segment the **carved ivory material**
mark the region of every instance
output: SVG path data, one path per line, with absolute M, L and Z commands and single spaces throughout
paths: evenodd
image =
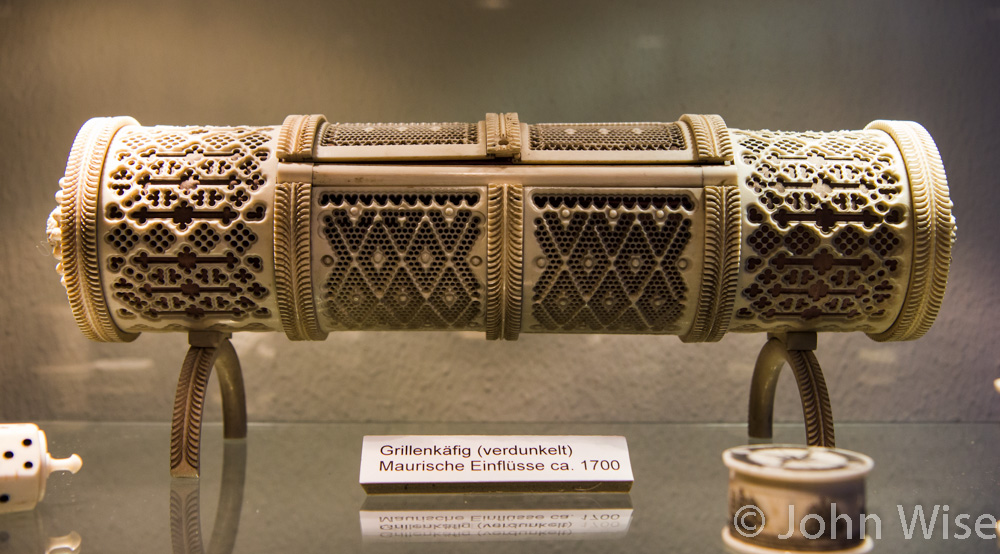
M 830 448 L 808 448 L 797 445 L 753 445 L 727 449 L 723 454 L 723 460 L 729 471 L 729 525 L 721 531 L 724 542 L 734 552 L 757 554 L 766 552 L 820 552 L 863 554 L 872 551 L 873 541 L 865 532 L 865 479 L 874 466 L 874 461 L 863 454 L 846 450 Z M 824 527 L 817 533 L 815 519 Z
M 284 331 L 292 340 L 323 340 L 330 331 L 355 329 L 480 330 L 490 339 L 516 339 L 520 332 L 633 333 L 676 334 L 686 341 L 717 341 L 725 332 L 864 331 L 877 341 L 920 338 L 935 321 L 946 283 L 955 228 L 944 170 L 934 142 L 920 124 L 877 120 L 861 131 L 788 133 L 729 129 L 718 115 L 686 115 L 672 123 L 525 124 L 514 114 L 489 114 L 478 123 L 332 123 L 321 115 L 289 116 L 280 127 L 143 127 L 129 117 L 92 119 L 80 130 L 72 150 L 47 230 L 78 325 L 90 339 L 128 342 L 144 331 Z
M 946 284 L 955 229 L 943 166 L 934 141 L 919 124 L 877 120 L 861 131 L 787 133 L 729 129 L 718 115 L 687 115 L 669 123 L 522 124 L 514 113 L 490 114 L 478 123 L 331 123 L 323 115 L 291 116 L 276 127 L 142 127 L 131 117 L 95 118 L 84 125 L 74 143 L 47 230 L 76 321 L 88 338 L 104 341 L 130 341 L 145 331 L 188 331 L 190 346 L 179 377 L 171 437 L 171 474 L 198 476 L 203 400 L 212 367 L 219 366 L 226 438 L 246 437 L 245 397 L 238 358 L 228 338 L 233 331 L 283 331 L 292 340 L 321 340 L 336 330 L 481 330 L 490 339 L 515 340 L 521 332 L 676 334 L 685 342 L 717 341 L 728 331 L 769 333 L 751 381 L 750 435 L 770 438 L 776 380 L 784 363 L 791 365 L 800 391 L 809 445 L 834 446 L 833 418 L 824 378 L 813 352 L 818 331 L 863 331 L 876 340 L 908 340 L 923 336 L 937 316 Z

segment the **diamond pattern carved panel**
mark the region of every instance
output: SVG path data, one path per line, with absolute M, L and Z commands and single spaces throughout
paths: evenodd
M 525 265 L 525 298 L 528 299 L 525 332 L 642 333 L 679 333 L 687 330 L 691 322 L 691 305 L 696 302 L 702 253 L 698 206 L 699 198 L 693 191 L 654 189 L 635 190 L 593 189 L 578 191 L 536 189 L 531 191 L 526 202 Z
M 321 328 L 325 331 L 353 329 L 456 329 L 479 330 L 484 329 L 486 289 L 486 187 L 432 192 L 429 187 L 418 193 L 346 190 L 329 187 L 314 187 L 313 281 Z

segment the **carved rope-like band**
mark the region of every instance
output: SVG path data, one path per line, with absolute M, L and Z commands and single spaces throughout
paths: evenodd
M 956 227 L 943 164 L 934 141 L 922 126 L 914 122 L 877 120 L 866 126 L 866 130 L 873 129 L 884 131 L 892 137 L 903 156 L 911 191 L 913 211 L 914 245 L 911 275 L 903 305 L 895 322 L 884 332 L 868 336 L 879 341 L 913 340 L 921 337 L 929 330 L 939 311 L 946 287 L 951 259 L 951 249 L 955 239 Z
M 275 292 L 283 329 L 290 340 L 324 340 L 328 334 L 320 329 L 315 310 L 311 278 L 310 225 L 311 185 L 307 183 L 280 183 L 275 187 L 274 220 Z
M 719 341 L 727 331 L 731 320 L 736 297 L 740 266 L 742 237 L 742 223 L 740 193 L 738 186 L 723 186 L 724 199 L 723 206 L 723 230 L 722 239 L 723 251 L 721 281 L 716 309 L 716 317 L 711 330 L 706 340 L 712 342 Z
M 488 190 L 487 287 L 486 322 L 487 339 L 494 340 L 502 338 L 506 340 L 516 340 L 520 332 L 523 271 L 523 187 L 518 184 L 490 184 Z
M 327 121 L 324 115 L 317 114 L 312 115 L 291 115 L 287 116 L 281 127 L 276 150 L 279 159 L 283 161 L 303 161 L 311 158 L 315 141 L 319 128 Z
M 731 186 L 708 186 L 704 188 L 705 232 L 704 263 L 696 316 L 690 331 L 680 339 L 685 342 L 716 342 L 726 333 L 733 310 L 739 273 L 741 232 L 740 200 L 738 187 Z
M 63 280 L 74 317 L 83 334 L 92 340 L 108 342 L 127 342 L 135 339 L 139 334 L 124 332 L 113 323 L 106 303 L 101 283 L 97 247 L 98 200 L 105 158 L 111 142 L 118 130 L 127 125 L 138 125 L 137 121 L 129 117 L 95 118 L 88 121 L 79 132 L 70 153 L 65 175 L 60 182 L 60 200 L 61 218 L 60 225 Z
M 197 477 L 199 468 L 201 425 L 205 395 L 212 368 L 219 354 L 219 347 L 191 347 L 188 352 L 183 363 L 179 381 L 182 385 L 176 390 L 171 434 L 170 467 L 172 473 L 177 472 L 183 475 Z
M 698 160 L 722 162 L 733 161 L 733 151 L 727 126 L 721 116 L 715 115 L 685 114 L 681 116 L 680 121 L 686 124 L 691 131 L 697 152 Z

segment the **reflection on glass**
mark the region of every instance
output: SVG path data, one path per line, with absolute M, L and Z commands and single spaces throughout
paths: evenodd
M 227 440 L 224 445 L 223 464 L 219 501 L 212 533 L 207 552 L 211 554 L 232 554 L 237 536 L 243 499 L 246 470 L 246 440 Z M 200 479 L 184 478 L 172 478 L 170 490 L 170 522 L 172 546 L 174 554 L 201 554 L 206 552 L 202 539 L 200 505 Z
M 358 513 L 364 541 L 393 542 L 427 542 L 579 539 L 621 539 L 627 534 L 633 511 L 629 494 L 511 494 L 489 495 L 425 495 L 415 496 L 397 495 L 369 496 Z
M 80 547 L 82 540 L 80 535 L 74 531 L 59 537 L 48 537 L 46 530 L 47 525 L 39 510 L 31 510 L 0 515 L 0 553 L 40 553 L 44 554 L 55 553 L 76 552 Z

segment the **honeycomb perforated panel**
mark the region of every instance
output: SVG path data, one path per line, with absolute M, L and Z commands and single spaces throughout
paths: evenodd
M 524 332 L 643 333 L 676 333 L 684 331 L 690 324 L 686 311 L 690 303 L 692 286 L 700 275 L 701 233 L 697 226 L 698 194 L 692 191 L 655 189 L 637 190 L 595 190 L 582 194 L 550 189 L 529 190 L 526 205 L 525 297 L 531 300 Z
M 313 239 L 313 281 L 321 328 L 325 330 L 362 329 L 482 329 L 484 325 L 485 282 L 485 232 L 486 224 L 485 189 L 408 192 L 381 192 L 314 187 L 313 192 L 316 230 Z
M 474 123 L 335 123 L 326 127 L 321 142 L 321 146 L 372 146 L 405 145 L 457 145 L 474 144 L 479 142 L 478 125 Z
M 591 123 L 589 124 L 534 124 L 529 126 L 530 148 L 534 150 L 612 151 L 683 150 L 686 146 L 683 132 L 678 124 L 646 123 Z

